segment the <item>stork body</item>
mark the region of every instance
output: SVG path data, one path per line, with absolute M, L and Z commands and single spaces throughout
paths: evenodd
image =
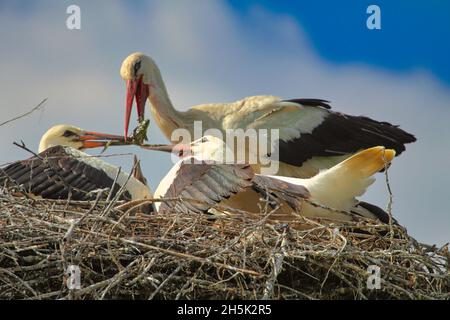
M 201 121 L 203 130 L 217 129 L 225 136 L 225 130 L 248 129 L 279 129 L 279 138 L 272 153 L 278 154 L 279 168 L 278 175 L 306 178 L 313 176 L 323 169 L 329 168 L 361 150 L 380 145 L 396 151 L 397 155 L 405 150 L 405 144 L 416 141 L 414 136 L 389 123 L 376 121 L 364 116 L 351 116 L 332 111 L 327 101 L 319 99 L 297 99 L 287 100 L 274 96 L 254 96 L 230 103 L 214 103 L 195 106 L 184 112 L 178 111 L 173 107 L 159 69 L 151 58 L 141 53 L 134 53 L 125 59 L 121 68 L 121 77 L 127 81 L 127 108 L 125 120 L 125 134 L 127 134 L 133 99 L 136 98 L 138 117 L 143 120 L 146 98 L 150 101 L 153 118 L 166 137 L 172 140 L 172 132 L 178 128 L 188 129 L 194 138 L 194 121 Z M 255 172 L 260 172 L 260 163 L 252 165 Z
M 91 156 L 81 151 L 83 149 L 104 146 L 108 140 L 122 139 L 122 137 L 85 131 L 76 127 L 65 125 L 57 125 L 48 130 L 41 140 L 39 150 L 39 154 L 28 159 L 15 162 L 5 167 L 0 169 L 0 187 L 6 185 L 18 187 L 22 191 L 46 198 L 55 199 L 90 200 L 95 199 L 97 195 L 92 192 L 101 189 L 109 189 L 113 196 L 123 187 L 122 199 L 127 200 L 151 197 L 151 193 L 148 186 L 116 167 L 96 157 Z
M 396 151 L 379 147 L 375 147 L 362 151 L 333 167 L 311 178 L 305 179 L 277 176 L 256 175 L 249 164 L 226 164 L 214 162 L 220 152 L 231 152 L 224 143 L 213 137 L 207 137 L 193 143 L 190 147 L 191 156 L 177 162 L 160 183 L 155 193 L 155 198 L 174 198 L 196 199 L 200 202 L 181 201 L 156 203 L 159 212 L 172 209 L 215 214 L 224 212 L 228 208 L 256 214 L 261 213 L 263 207 L 272 212 L 271 219 L 289 221 L 294 219 L 296 214 L 307 217 L 318 217 L 334 220 L 347 221 L 359 216 L 388 222 L 389 217 L 383 210 L 375 206 L 356 200 L 375 180 L 372 176 L 393 159 Z

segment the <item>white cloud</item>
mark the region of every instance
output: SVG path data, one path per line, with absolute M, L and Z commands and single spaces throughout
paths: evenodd
M 65 28 L 67 3 L 40 2 L 36 10 L 18 11 L 16 7 L 2 7 L 0 14 L 0 39 L 4 45 L 0 54 L 1 121 L 26 111 L 45 97 L 49 98 L 45 111 L 0 128 L 1 163 L 28 156 L 10 143 L 24 138 L 29 146 L 37 146 L 40 135 L 50 126 L 57 123 L 72 123 L 91 130 L 121 132 L 123 119 L 124 85 L 118 74 L 121 61 L 129 53 L 139 50 L 152 55 L 159 65 L 175 105 L 182 109 L 194 104 L 218 101 L 230 101 L 254 94 L 276 94 L 287 98 L 306 97 L 317 97 L 331 100 L 335 110 L 353 114 L 361 114 L 398 124 L 418 137 L 418 142 L 409 146 L 407 152 L 395 160 L 391 169 L 391 183 L 394 190 L 394 214 L 420 240 L 440 243 L 449 242 L 450 214 L 444 201 L 448 197 L 447 184 L 450 179 L 450 128 L 446 123 L 450 117 L 450 89 L 425 70 L 398 73 L 368 65 L 356 64 L 337 65 L 326 61 L 315 51 L 301 27 L 291 16 L 272 14 L 257 6 L 246 14 L 236 13 L 223 1 L 197 1 L 194 5 L 185 1 L 155 1 L 134 7 L 123 2 L 78 1 L 82 11 L 82 30 L 70 31 Z M 154 188 L 171 165 L 168 155 L 152 154 L 133 149 L 120 148 L 117 152 L 137 152 L 144 160 L 144 170 Z M 382 206 L 386 204 L 387 198 L 382 174 L 377 183 L 367 194 L 366 199 Z M 149 135 L 154 142 L 165 141 L 153 123 Z M 129 167 L 128 159 L 114 158 L 112 162 Z

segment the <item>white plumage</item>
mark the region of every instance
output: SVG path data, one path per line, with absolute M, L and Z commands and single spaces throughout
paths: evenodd
M 225 154 L 230 151 L 224 141 L 212 136 L 206 136 L 190 145 L 190 156 L 177 162 L 162 180 L 155 193 L 156 198 L 190 196 L 205 200 L 212 200 L 206 211 L 211 212 L 215 204 L 226 205 L 242 210 L 258 211 L 259 198 L 264 197 L 264 188 L 273 189 L 277 192 L 281 190 L 287 194 L 291 194 L 302 203 L 300 209 L 291 205 L 290 210 L 283 209 L 282 213 L 300 211 L 301 215 L 311 217 L 322 217 L 340 220 L 350 220 L 352 216 L 344 212 L 350 212 L 370 218 L 385 220 L 387 215 L 380 209 L 373 212 L 360 205 L 356 197 L 363 195 L 367 188 L 376 180 L 372 176 L 390 162 L 395 155 L 395 151 L 381 147 L 375 147 L 362 151 L 333 167 L 323 171 L 310 179 L 301 179 L 292 177 L 255 175 L 244 165 L 220 164 L 219 160 L 223 159 Z M 213 162 L 209 165 L 204 163 L 197 164 L 192 164 L 193 159 Z M 283 200 L 283 195 L 277 195 L 279 199 Z M 160 203 L 155 206 L 160 209 Z M 309 200 L 301 202 L 303 198 Z M 316 206 L 311 203 L 320 204 Z
M 194 121 L 201 121 L 203 130 L 217 129 L 225 136 L 225 130 L 248 129 L 279 129 L 279 137 L 271 154 L 279 157 L 279 168 L 278 175 L 306 178 L 313 176 L 321 170 L 332 166 L 361 150 L 380 145 L 393 149 L 399 154 L 406 149 L 404 144 L 415 141 L 414 136 L 386 122 L 379 122 L 363 116 L 351 116 L 331 111 L 327 100 L 315 99 L 300 99 L 284 100 L 280 97 L 265 95 L 248 97 L 231 103 L 212 103 L 195 106 L 184 112 L 176 111 L 171 102 L 159 69 L 151 58 L 139 52 L 132 54 L 125 59 L 120 70 L 121 76 L 127 83 L 126 115 L 125 120 L 125 135 L 127 132 L 134 98 L 137 105 L 138 117 L 143 120 L 146 98 L 150 101 L 153 118 L 165 136 L 173 142 L 172 134 L 175 129 L 182 128 L 187 129 L 194 138 Z M 260 172 L 261 157 L 266 155 L 258 155 L 259 162 L 251 165 L 256 172 Z

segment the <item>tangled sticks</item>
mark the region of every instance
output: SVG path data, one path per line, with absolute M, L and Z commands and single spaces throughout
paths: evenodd
M 257 217 L 238 212 L 212 220 L 209 216 L 182 212 L 148 215 L 139 213 L 139 204 L 132 206 L 115 201 L 75 202 L 45 200 L 19 196 L 4 191 L 0 196 L 0 299 L 234 299 L 443 299 L 450 299 L 449 253 L 447 248 L 440 249 L 417 243 L 401 227 L 392 226 L 393 237 L 389 226 L 366 220 L 343 224 L 325 224 L 319 220 L 301 221 L 311 227 L 307 230 L 295 230 L 289 224 L 265 223 L 270 211 Z M 66 271 L 69 265 L 79 266 L 81 273 L 81 289 L 68 290 Z M 368 267 L 372 265 L 379 267 L 381 279 L 380 289 L 368 289 Z M 166 201 L 190 201 L 178 199 Z

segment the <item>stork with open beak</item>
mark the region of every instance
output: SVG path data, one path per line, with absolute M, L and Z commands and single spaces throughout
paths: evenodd
M 46 198 L 55 199 L 90 200 L 95 199 L 97 195 L 92 192 L 101 189 L 109 189 L 113 196 L 123 187 L 121 198 L 125 200 L 151 198 L 151 193 L 149 187 L 136 178 L 122 171 L 118 168 L 96 157 L 88 155 L 80 150 L 107 146 L 108 141 L 123 141 L 123 136 L 113 135 L 85 130 L 69 125 L 56 125 L 48 130 L 42 137 L 39 146 L 39 154 L 28 159 L 14 162 L 5 167 L 0 169 L 0 187 L 7 185 L 19 187 L 22 191 Z M 141 174 L 140 168 L 135 167 L 134 172 Z M 105 198 L 108 192 L 104 192 Z
M 292 99 L 286 100 L 273 96 L 254 96 L 230 103 L 212 103 L 195 106 L 184 112 L 179 112 L 173 107 L 159 69 L 151 58 L 142 53 L 137 52 L 130 55 L 123 62 L 120 72 L 121 76 L 126 82 L 125 137 L 127 134 L 134 100 L 136 101 L 138 117 L 141 121 L 144 117 L 145 105 L 147 98 L 151 106 L 151 112 L 158 126 L 170 141 L 173 130 L 180 128 L 186 128 L 194 138 L 194 121 L 201 121 L 203 131 L 213 128 L 218 129 L 225 135 L 226 129 L 279 129 L 279 139 L 271 153 L 278 155 L 279 165 L 278 175 L 306 178 L 313 176 L 323 169 L 329 168 L 361 150 L 381 145 L 389 149 L 395 149 L 397 156 L 405 150 L 405 144 L 416 141 L 414 136 L 387 122 L 381 122 L 362 116 L 353 116 L 332 111 L 328 101 L 317 99 Z M 252 166 L 256 172 L 260 172 L 259 164 Z
M 198 200 L 197 202 L 183 201 L 173 201 L 157 203 L 156 208 L 161 212 L 173 210 L 215 214 L 224 213 L 223 208 L 230 208 L 256 214 L 261 213 L 261 208 L 267 207 L 265 201 L 268 200 L 272 220 L 291 221 L 295 219 L 297 214 L 306 217 L 315 217 L 341 221 L 350 221 L 359 216 L 379 220 L 386 223 L 390 220 L 388 214 L 379 207 L 357 200 L 375 180 L 372 176 L 387 165 L 395 157 L 395 151 L 379 146 L 360 151 L 351 157 L 311 178 L 305 179 L 255 174 L 250 165 L 242 164 L 220 163 L 231 151 L 223 141 L 213 136 L 206 136 L 188 145 L 170 145 L 145 148 L 153 150 L 172 152 L 183 157 L 173 167 L 162 180 L 155 192 L 154 198 L 181 198 Z

